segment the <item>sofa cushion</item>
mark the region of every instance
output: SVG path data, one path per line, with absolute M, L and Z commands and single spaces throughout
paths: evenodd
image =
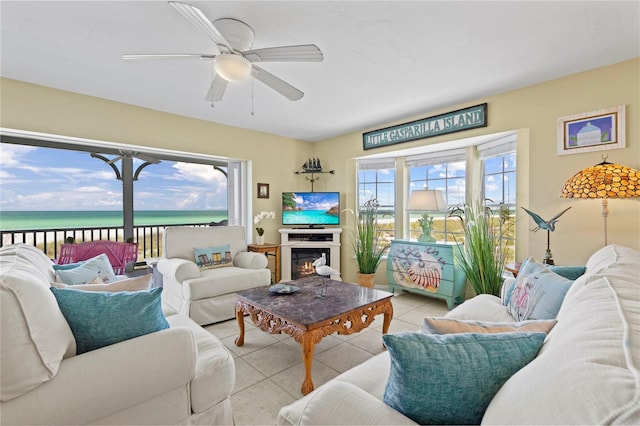
M 266 269 L 247 269 L 235 267 L 228 267 L 226 268 L 203 270 L 200 277 L 183 281 L 183 294 L 185 299 L 193 301 L 222 295 L 256 287 L 258 285 L 265 285 L 269 283 L 270 279 L 270 271 Z
M 2 318 L 0 322 L 1 350 L 0 377 L 1 400 L 6 401 L 24 394 L 55 376 L 63 358 L 75 355 L 76 347 L 73 335 L 53 296 L 48 289 L 49 283 L 54 277 L 51 261 L 41 251 L 34 247 L 21 244 L 0 248 L 0 297 Z
M 384 402 L 420 424 L 479 424 L 486 409 L 494 395 L 510 377 L 535 357 L 546 336 L 544 333 L 507 333 L 487 334 L 469 333 L 437 335 L 414 331 L 383 335 L 383 339 L 391 358 L 391 368 L 384 396 Z
M 573 281 L 564 278 L 551 271 L 544 265 L 531 258 L 525 259 L 519 272 L 512 293 L 509 298 L 508 311 L 516 321 L 535 319 L 552 319 L 556 317 L 563 300 Z
M 469 320 L 459 320 L 444 317 L 440 318 L 426 317 L 423 321 L 422 330 L 428 333 L 435 334 L 464 333 L 490 333 L 513 332 L 542 332 L 548 334 L 558 320 L 533 320 L 509 323 L 501 322 L 488 322 Z
M 70 327 L 76 340 L 78 354 L 86 352 L 126 340 L 168 328 L 169 326 L 162 311 L 160 296 L 163 288 L 157 288 L 149 291 L 127 292 L 94 292 L 50 287 Z
M 195 263 L 201 270 L 206 269 L 216 268 L 230 266 L 232 265 L 231 253 L 231 249 L 229 244 L 217 247 L 195 248 L 194 251 Z
M 607 246 L 594 254 L 587 263 L 587 273 L 577 279 L 567 294 L 557 318 L 558 322 L 549 335 L 536 359 L 512 377 L 500 390 L 490 405 L 482 421 L 488 424 L 515 424 L 525 422 L 531 424 L 640 424 L 640 352 L 637 348 L 637 338 L 640 334 L 640 283 L 637 276 L 640 266 L 640 252 L 619 246 Z M 521 395 L 524 390 L 534 398 L 514 398 L 514 395 Z
M 57 281 L 70 285 L 88 284 L 93 283 L 96 277 L 103 283 L 110 283 L 116 281 L 117 278 L 106 254 L 101 254 L 81 263 L 77 266 L 73 268 L 56 270 Z
M 447 313 L 444 317 L 465 320 L 473 320 L 499 322 L 513 322 L 514 318 L 508 312 L 507 307 L 502 305 L 500 298 L 492 295 L 484 294 L 480 294 L 466 301 Z

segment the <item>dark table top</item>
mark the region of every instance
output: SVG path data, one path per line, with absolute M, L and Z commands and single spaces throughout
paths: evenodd
M 392 297 L 392 293 L 364 287 L 344 282 L 326 279 L 326 290 L 324 297 L 317 297 L 324 284 L 325 278 L 316 275 L 284 283 L 284 285 L 293 285 L 300 288 L 297 292 L 289 294 L 278 294 L 270 292 L 268 287 L 261 287 L 237 292 L 238 298 L 284 319 L 297 323 L 302 326 L 307 327 L 337 317 L 354 310 Z

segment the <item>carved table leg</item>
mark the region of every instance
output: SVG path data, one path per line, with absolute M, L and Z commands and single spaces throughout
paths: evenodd
M 313 333 L 306 332 L 302 336 L 301 343 L 303 359 L 305 368 L 305 379 L 302 385 L 301 390 L 302 394 L 305 395 L 313 391 L 314 387 L 312 380 L 311 374 L 313 357 L 315 344 L 315 339 Z
M 393 308 L 392 304 L 389 300 L 385 305 L 384 316 L 383 322 L 382 333 L 385 334 L 388 332 L 393 315 Z
M 236 305 L 236 317 L 239 328 L 239 337 L 236 338 L 235 343 L 238 346 L 242 346 L 244 343 L 244 334 L 245 330 L 244 323 L 244 313 L 240 306 Z

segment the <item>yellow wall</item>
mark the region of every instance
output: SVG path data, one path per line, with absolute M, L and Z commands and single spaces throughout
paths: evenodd
M 600 201 L 590 200 L 559 199 L 559 191 L 565 181 L 577 171 L 600 162 L 602 153 L 609 155 L 608 161 L 640 169 L 640 57 L 629 61 L 508 92 L 430 111 L 395 122 L 381 123 L 376 129 L 481 103 L 488 102 L 488 127 L 367 151 L 362 150 L 362 133 L 372 128 L 315 143 L 309 143 L 160 112 L 6 79 L 1 79 L 0 123 L 2 127 L 185 151 L 250 160 L 252 165 L 254 200 L 253 215 L 262 210 L 275 210 L 280 216 L 280 192 L 291 190 L 310 190 L 310 184 L 304 178 L 293 174 L 310 155 L 320 158 L 325 169 L 335 169 L 335 175 L 323 174 L 314 186 L 314 190 L 342 192 L 342 208 L 356 208 L 356 174 L 354 158 L 362 156 L 506 131 L 518 131 L 517 195 L 518 199 L 517 255 L 519 259 L 531 254 L 541 260 L 546 247 L 546 232 L 531 233 L 532 221 L 519 207 L 527 207 L 547 218 L 567 207 L 573 207 L 561 219 L 551 238 L 551 247 L 556 263 L 568 265 L 584 264 L 591 253 L 602 246 L 603 232 Z M 557 156 L 556 118 L 626 104 L 626 149 Z M 640 250 L 640 198 L 610 201 L 609 242 L 626 245 Z M 342 264 L 343 279 L 354 282 L 356 270 L 350 248 L 349 237 L 354 225 L 352 219 L 343 213 Z M 255 198 L 256 182 L 270 183 L 271 198 L 267 200 Z M 267 241 L 278 241 L 279 219 L 265 225 Z M 383 263 L 375 282 L 386 283 Z
M 603 225 L 600 200 L 572 200 L 559 197 L 560 190 L 566 180 L 578 171 L 601 162 L 601 154 L 608 154 L 608 161 L 640 169 L 640 58 L 489 97 L 481 98 L 462 104 L 451 105 L 439 110 L 433 110 L 395 122 L 383 123 L 373 128 L 327 140 L 313 146 L 315 156 L 329 160 L 337 173 L 326 190 L 341 190 L 348 208 L 354 208 L 356 198 L 354 158 L 459 139 L 513 130 L 518 131 L 517 176 L 517 194 L 518 210 L 516 255 L 518 259 L 531 255 L 542 261 L 546 248 L 546 232 L 530 232 L 534 222 L 519 208 L 524 207 L 539 213 L 546 219 L 569 206 L 573 207 L 561 219 L 551 237 L 551 248 L 556 264 L 571 265 L 583 265 L 592 253 L 603 245 Z M 600 109 L 626 104 L 626 148 L 613 150 L 557 156 L 557 118 Z M 364 151 L 362 147 L 362 133 L 371 130 L 451 111 L 484 102 L 488 103 L 488 127 L 381 148 Z M 610 215 L 608 227 L 609 243 L 621 244 L 640 250 L 640 198 L 609 200 Z M 351 281 L 355 279 L 356 268 L 350 250 L 343 250 L 342 261 L 343 279 Z M 376 278 L 377 284 L 386 283 L 385 267 L 383 262 Z M 343 235 L 349 236 L 353 223 L 349 221 Z M 348 249 L 348 241 L 343 237 L 343 245 Z
M 253 216 L 263 210 L 280 212 L 280 193 L 284 191 L 308 189 L 302 177 L 296 178 L 293 172 L 299 169 L 309 155 L 310 143 L 259 132 L 242 129 L 152 110 L 7 79 L 1 79 L 0 127 L 143 146 L 220 156 L 252 161 Z M 277 230 L 281 221 L 278 214 L 278 220 L 264 222 L 266 241 L 277 242 L 280 236 Z M 257 199 L 257 182 L 270 184 L 270 199 Z

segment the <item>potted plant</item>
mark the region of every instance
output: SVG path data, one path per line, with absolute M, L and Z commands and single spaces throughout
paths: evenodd
M 502 210 L 497 214 L 489 207 L 485 206 L 479 199 L 469 204 L 454 207 L 449 216 L 457 217 L 462 221 L 465 234 L 464 244 L 459 246 L 454 255 L 458 263 L 477 294 L 491 294 L 499 297 L 503 280 L 502 276 L 507 256 L 507 247 L 501 240 L 505 233 L 508 216 Z
M 264 245 L 264 229 L 261 224 L 262 219 L 275 219 L 275 212 L 262 211 L 254 217 L 254 224 L 256 225 L 257 241 L 257 245 Z
M 374 277 L 383 255 L 389 244 L 384 243 L 382 232 L 377 221 L 377 211 L 379 204 L 376 199 L 371 199 L 363 204 L 358 213 L 356 223 L 356 229 L 353 241 L 353 247 L 358 267 L 358 284 L 362 286 L 371 288 L 374 284 Z

